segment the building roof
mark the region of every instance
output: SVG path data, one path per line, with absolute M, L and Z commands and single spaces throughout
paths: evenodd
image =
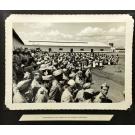
M 89 46 L 94 47 L 108 47 L 110 48 L 109 44 L 107 44 L 99 42 L 91 42 L 77 41 L 53 41 L 39 40 L 32 40 L 28 41 L 23 39 L 25 38 L 21 38 L 21 37 L 15 30 L 14 28 L 13 31 L 17 34 L 15 35 L 19 35 L 18 36 L 24 44 L 25 45 L 29 45 L 33 46 L 32 45 L 36 46 L 40 45 L 38 46 L 65 46 L 69 47 L 67 46 L 72 47 L 70 46 L 74 47 L 78 46 L 91 47 Z
M 48 46 L 71 46 L 69 47 L 73 46 L 73 47 L 78 46 L 82 46 L 89 47 L 87 46 L 98 47 L 110 47 L 110 46 L 104 43 L 98 42 L 81 42 L 75 41 L 71 42 L 61 41 L 29 41 L 28 40 L 27 45 L 33 45 Z
M 13 34 L 13 36 L 21 43 L 24 45 L 24 42 L 23 41 L 18 34 L 17 34 L 15 30 L 13 28 L 13 32 L 12 30 Z

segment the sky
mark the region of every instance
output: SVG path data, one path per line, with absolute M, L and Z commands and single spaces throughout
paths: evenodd
M 15 23 L 14 22 L 13 27 L 18 34 L 24 42 L 27 41 L 71 41 L 76 41 L 95 42 L 100 42 L 108 44 L 110 43 L 114 43 L 114 46 L 117 47 L 125 47 L 125 23 L 117 22 L 104 22 L 86 23 L 82 23 L 76 22 L 78 23 Z

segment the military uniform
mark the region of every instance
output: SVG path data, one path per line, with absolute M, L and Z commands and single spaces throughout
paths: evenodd
M 43 87 L 41 87 L 38 91 L 35 97 L 35 102 L 38 103 L 43 103 L 48 101 L 48 95 L 47 90 Z
M 93 102 L 96 103 L 112 103 L 112 100 L 108 99 L 109 98 L 105 96 L 101 93 L 100 93 L 96 96 L 95 97 L 95 98 Z
M 51 90 L 50 88 L 49 96 L 49 100 L 53 100 L 57 102 L 60 102 L 61 98 L 61 90 L 60 85 L 59 85 L 57 80 L 53 80 Z
M 70 91 L 68 89 L 70 88 L 66 88 L 62 94 L 61 98 L 61 102 L 67 102 L 65 103 L 73 102 L 73 97 Z

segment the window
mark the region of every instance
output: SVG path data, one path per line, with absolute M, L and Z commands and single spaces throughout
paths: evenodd
M 84 49 L 80 49 L 80 51 L 84 51 Z
M 60 48 L 58 49 L 62 51 L 63 49 L 64 48 Z
M 91 49 L 92 54 L 94 51 L 94 49 Z
M 104 51 L 104 49 L 100 49 L 100 51 Z

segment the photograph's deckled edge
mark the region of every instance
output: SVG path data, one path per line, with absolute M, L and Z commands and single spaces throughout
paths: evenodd
M 125 101 L 118 103 L 85 103 L 85 108 L 83 103 L 67 103 L 69 104 L 61 103 L 49 103 L 45 104 L 41 103 L 37 104 L 38 103 L 12 103 L 12 50 L 12 23 L 17 21 L 17 14 L 13 14 L 8 17 L 5 22 L 5 64 L 6 62 L 5 71 L 6 69 L 5 76 L 6 81 L 5 86 L 5 103 L 6 107 L 12 110 L 57 110 L 126 110 L 131 107 L 132 103 L 132 45 L 133 39 L 132 41 L 133 35 L 133 24 L 134 20 L 133 20 L 132 16 L 131 16 L 127 14 L 123 14 L 105 15 L 107 14 L 101 15 L 89 15 L 90 17 L 92 16 L 93 17 L 104 16 L 105 18 L 108 16 L 113 16 L 113 18 L 118 15 L 121 23 L 121 21 L 120 17 L 122 16 L 126 23 L 126 42 L 125 51 L 126 49 L 125 57 Z M 29 16 L 24 14 L 23 13 L 23 17 L 27 16 Z M 21 21 L 20 19 L 21 13 L 19 16 L 19 21 Z M 75 16 L 77 15 L 70 15 L 68 14 L 68 16 Z M 30 16 L 36 16 L 31 14 Z M 42 23 L 44 19 L 42 17 Z M 47 15 L 43 15 L 45 18 L 46 16 Z M 67 16 L 67 15 L 62 15 L 63 18 L 63 16 Z M 80 14 L 82 15 L 80 16 L 86 16 L 84 15 Z M 57 16 L 61 16 L 61 15 L 57 15 Z M 126 72 L 127 70 L 128 72 L 127 74 Z M 87 17 L 89 16 L 87 15 L 86 15 Z M 40 22 L 40 20 L 37 21 Z M 38 15 L 41 16 L 42 16 L 42 15 Z

